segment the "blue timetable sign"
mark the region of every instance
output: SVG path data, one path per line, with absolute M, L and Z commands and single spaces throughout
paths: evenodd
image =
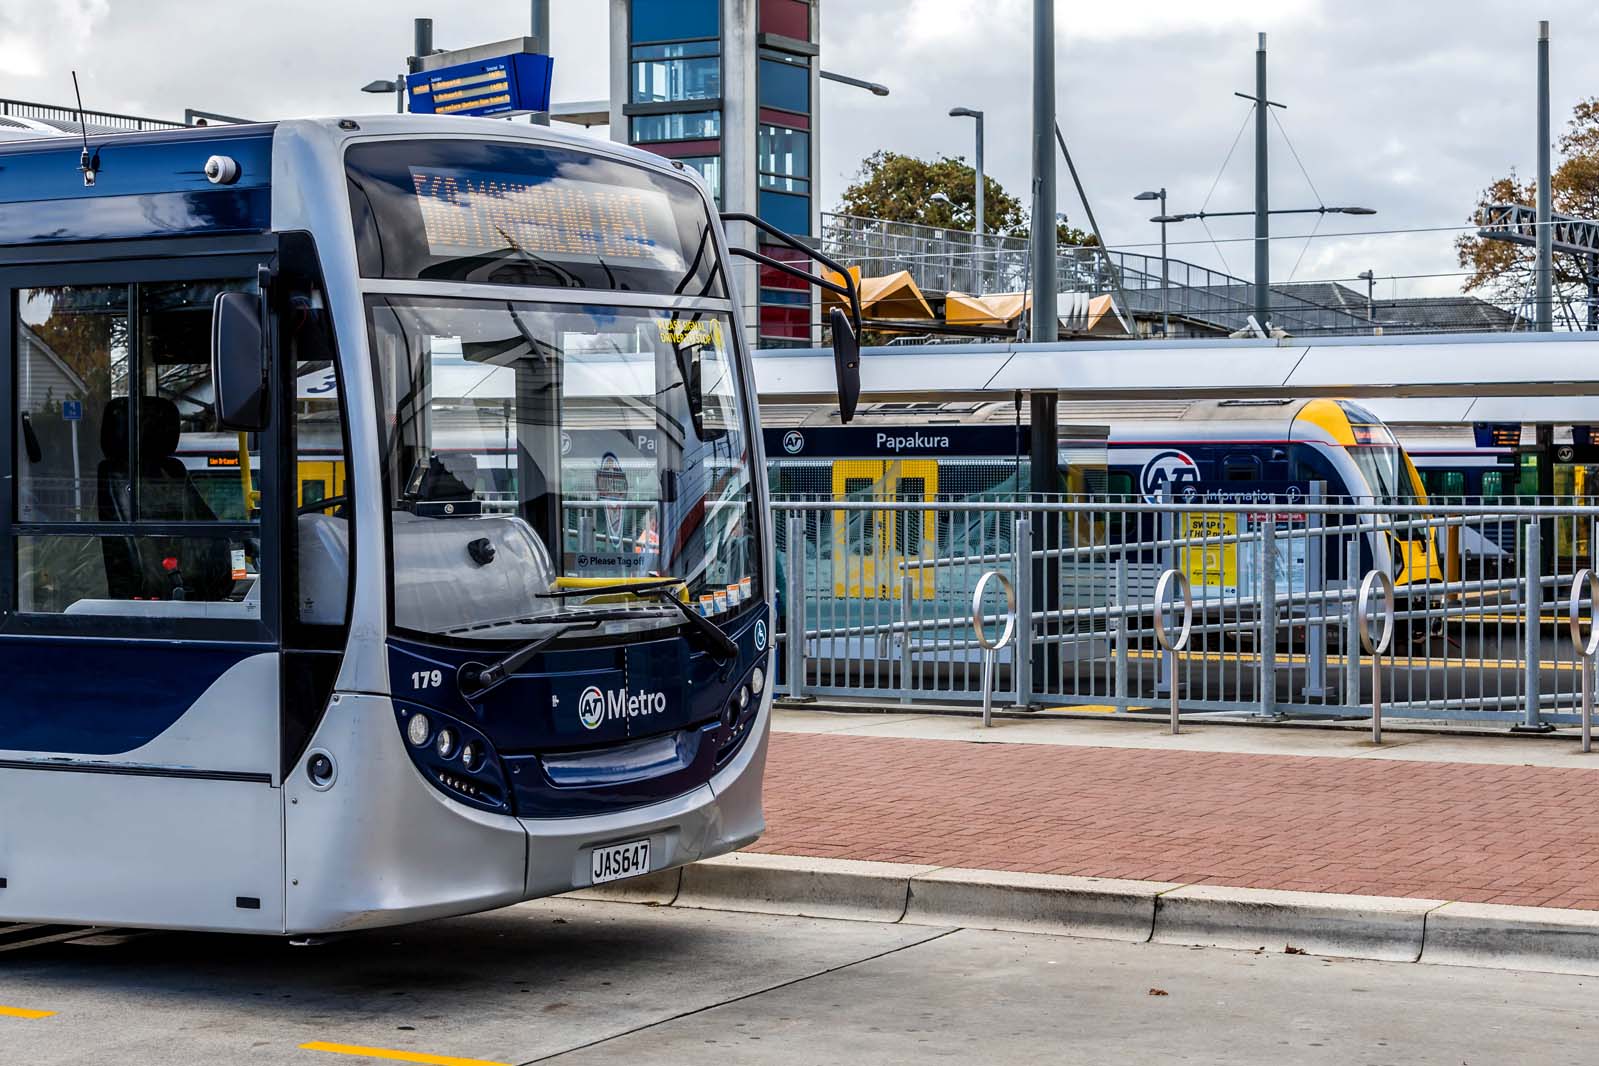
M 516 53 L 406 75 L 410 113 L 471 116 L 503 116 L 549 111 L 553 59 L 547 55 Z

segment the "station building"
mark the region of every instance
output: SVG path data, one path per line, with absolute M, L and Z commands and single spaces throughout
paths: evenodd
M 691 166 L 705 178 L 723 210 L 750 213 L 796 237 L 812 241 L 820 235 L 817 175 L 820 0 L 610 0 L 610 127 L 613 137 Z M 750 305 L 743 309 L 755 343 L 764 347 L 807 346 L 820 342 L 813 294 L 805 284 L 778 272 L 739 260 L 737 285 Z M 797 258 L 792 252 L 758 239 L 753 227 L 735 224 L 727 235 L 734 244 L 759 248 L 775 258 Z

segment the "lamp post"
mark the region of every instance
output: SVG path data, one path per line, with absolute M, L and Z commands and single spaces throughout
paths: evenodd
M 885 85 L 829 71 L 823 70 L 819 72 L 819 78 L 867 90 L 876 96 L 883 97 L 890 95 L 890 91 Z
M 987 288 L 982 280 L 984 269 L 983 259 L 985 224 L 984 124 L 984 111 L 956 106 L 949 111 L 950 117 L 969 117 L 975 119 L 975 214 L 973 227 L 976 256 L 972 265 L 973 271 L 974 292 L 980 294 Z
M 1369 269 L 1357 275 L 1358 279 L 1366 281 L 1368 288 L 1368 321 L 1375 323 L 1374 302 L 1374 291 L 1375 275 L 1373 270 Z
M 1159 218 L 1161 229 L 1161 277 L 1162 299 L 1162 337 L 1169 337 L 1169 291 L 1166 208 L 1167 190 L 1163 185 L 1158 191 L 1145 191 L 1135 195 L 1135 201 L 1159 201 L 1161 206 Z
M 984 166 L 984 111 L 962 107 L 955 107 L 948 112 L 951 117 L 969 117 L 975 119 L 975 208 L 974 233 L 980 238 L 985 232 L 985 189 Z

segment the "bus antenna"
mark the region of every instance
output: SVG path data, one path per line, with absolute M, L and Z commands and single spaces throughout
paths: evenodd
M 79 169 L 83 176 L 84 185 L 92 188 L 95 184 L 97 171 L 99 167 L 99 158 L 97 150 L 92 153 L 87 139 L 86 126 L 83 114 L 82 98 L 76 71 L 71 72 L 77 104 L 77 113 L 83 145 L 80 157 Z

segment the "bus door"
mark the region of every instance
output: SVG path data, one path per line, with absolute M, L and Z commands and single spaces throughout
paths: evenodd
M 902 568 L 905 562 L 931 558 L 936 537 L 936 515 L 931 511 L 876 509 L 872 510 L 839 510 L 832 513 L 834 596 L 842 598 L 897 598 L 902 576 L 910 578 L 910 595 L 917 599 L 931 599 L 936 585 L 936 571 L 931 567 Z M 906 502 L 926 501 L 937 495 L 938 472 L 936 460 L 844 460 L 833 463 L 833 495 L 840 499 Z
M 211 450 L 219 431 L 211 378 L 212 309 L 220 293 L 256 293 L 268 249 L 242 238 L 233 253 L 190 257 L 175 240 L 162 258 L 16 264 L 0 269 L 0 305 L 10 319 L 0 341 L 0 480 L 15 488 L 0 495 L 0 672 L 8 679 L 0 713 L 0 809 L 29 815 L 0 821 L 0 849 L 22 873 L 12 873 L 3 904 L 12 913 L 71 914 L 81 921 L 282 929 L 279 599 L 282 493 L 275 490 L 279 421 L 246 440 L 242 454 L 261 456 L 260 499 L 214 507 L 181 456 Z M 120 891 L 103 891 L 113 873 Z

